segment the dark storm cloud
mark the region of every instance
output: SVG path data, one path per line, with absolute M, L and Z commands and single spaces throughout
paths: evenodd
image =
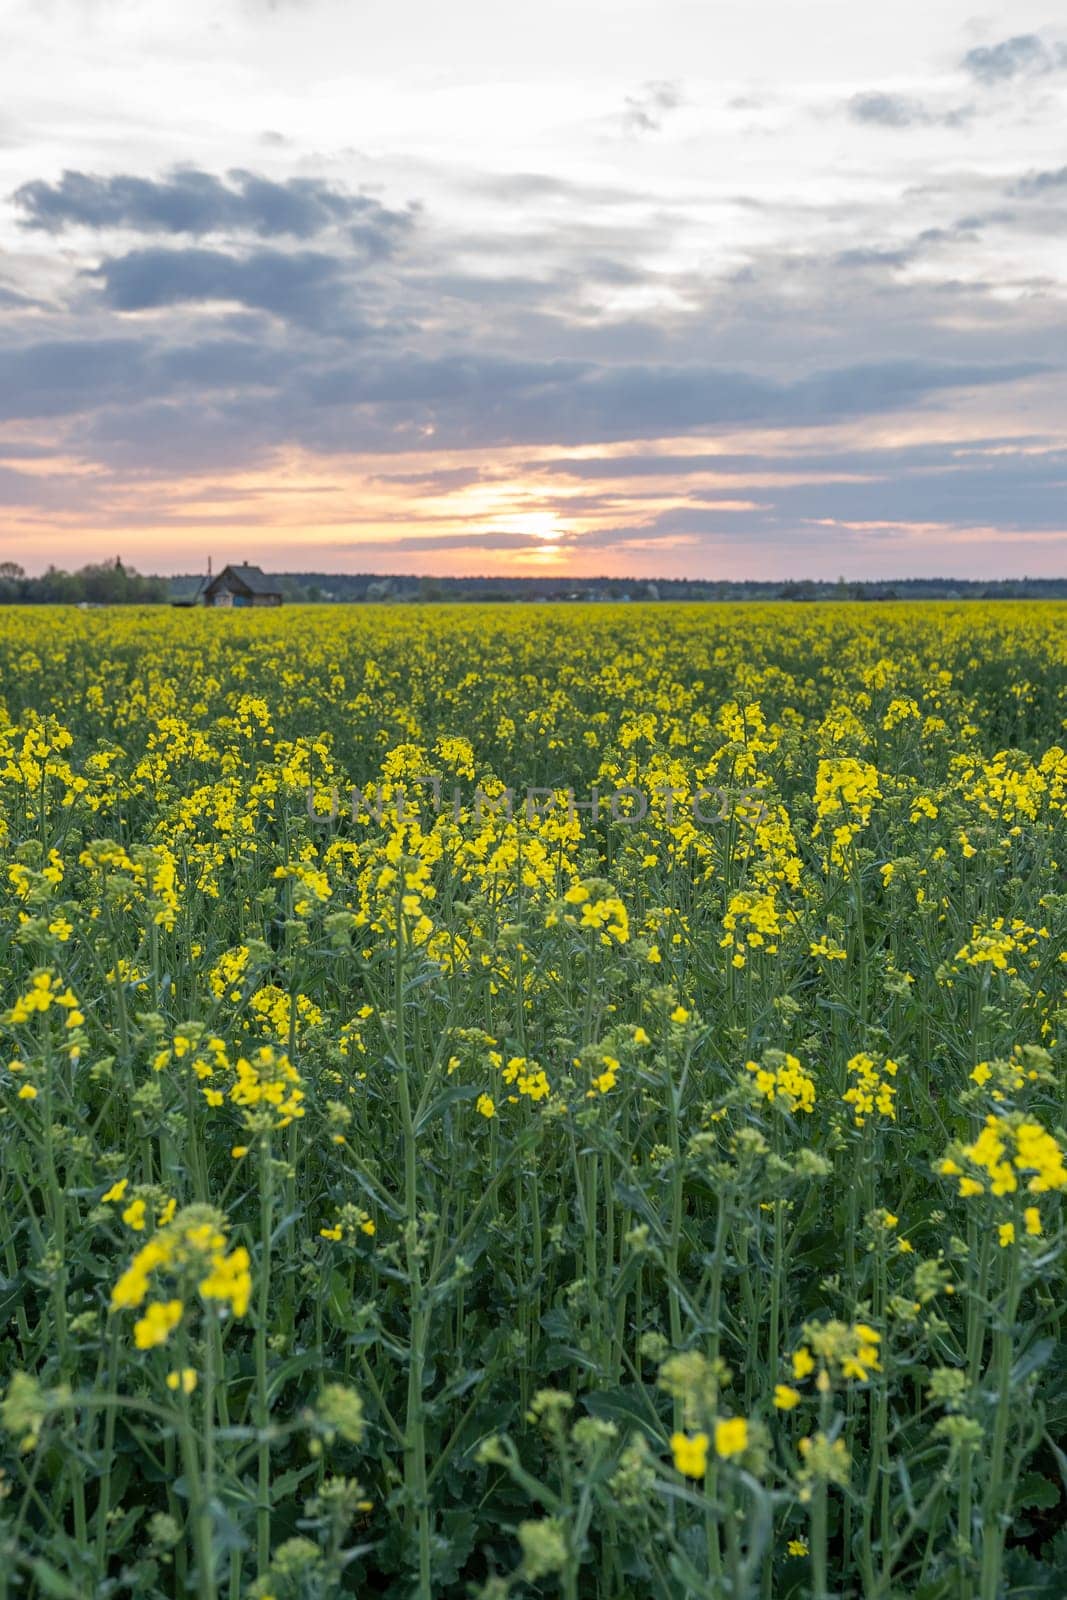
M 317 178 L 293 178 L 281 183 L 241 169 L 229 173 L 226 180 L 197 168 L 181 168 L 158 180 L 129 175 L 104 177 L 68 170 L 54 185 L 39 179 L 22 185 L 12 196 L 25 228 L 57 232 L 73 224 L 93 229 L 122 228 L 157 234 L 248 233 L 265 237 L 284 235 L 306 240 L 336 225 L 348 226 L 372 254 L 387 254 L 412 224 L 412 211 L 390 211 L 371 197 L 346 193 Z
M 1041 76 L 1067 65 L 1067 44 L 1044 40 L 1040 35 L 1029 33 L 1012 36 L 994 45 L 973 48 L 967 52 L 962 61 L 963 69 L 985 85 L 991 85 L 1021 77 Z

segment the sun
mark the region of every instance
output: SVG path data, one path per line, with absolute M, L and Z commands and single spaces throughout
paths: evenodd
M 541 540 L 548 544 L 559 543 L 565 536 L 567 531 L 555 512 L 550 510 L 529 510 L 506 514 L 497 520 L 497 526 L 504 531 L 524 534 Z

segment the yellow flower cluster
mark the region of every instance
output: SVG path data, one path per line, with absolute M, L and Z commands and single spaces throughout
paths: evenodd
M 135 1327 L 135 1343 L 145 1349 L 165 1342 L 180 1320 L 194 1290 L 206 1303 L 229 1309 L 235 1317 L 243 1317 L 248 1309 L 252 1285 L 249 1253 L 243 1246 L 227 1251 L 226 1222 L 214 1208 L 197 1205 L 178 1212 L 143 1245 L 113 1287 L 110 1303 L 112 1310 L 134 1310 L 143 1305 L 151 1292 L 153 1298 Z M 158 1298 L 163 1282 L 177 1291 L 164 1299 Z
M 686 1477 L 700 1479 L 706 1475 L 708 1455 L 712 1442 L 707 1433 L 702 1431 L 692 1435 L 676 1431 L 671 1436 L 670 1442 L 674 1464 L 677 1471 Z M 717 1459 L 728 1460 L 743 1455 L 749 1445 L 749 1425 L 744 1417 L 717 1420 L 714 1426 L 713 1447 Z
M 286 1128 L 293 1120 L 305 1116 L 304 1095 L 300 1076 L 292 1065 L 288 1056 L 268 1044 L 254 1052 L 250 1058 L 239 1057 L 234 1065 L 236 1080 L 229 1092 L 229 1099 L 249 1113 L 269 1112 L 275 1128 Z
M 804 1342 L 792 1353 L 791 1362 L 794 1380 L 801 1383 L 816 1372 L 817 1387 L 824 1388 L 838 1375 L 847 1380 L 867 1382 L 871 1374 L 881 1370 L 879 1347 L 882 1339 L 879 1332 L 864 1322 L 849 1324 L 837 1320 L 822 1323 L 806 1322 L 803 1327 Z M 783 1408 L 787 1409 L 791 1391 L 782 1390 L 787 1403 Z
M 1053 1086 L 1057 1081 L 1052 1059 L 1046 1050 L 1038 1046 L 1015 1046 L 1009 1059 L 994 1059 L 977 1063 L 970 1075 L 970 1080 L 983 1090 L 989 1085 L 988 1093 L 995 1102 L 1003 1103 L 1009 1096 L 1015 1097 L 1038 1085 Z
M 850 756 L 820 760 L 816 776 L 815 801 L 817 819 L 812 831 L 812 838 L 819 837 L 826 823 L 833 831 L 828 864 L 842 867 L 847 861 L 852 841 L 869 822 L 873 804 L 882 794 L 878 769 L 873 765 Z
M 211 991 L 218 1000 L 227 997 L 233 1002 L 241 998 L 241 987 L 252 958 L 251 949 L 246 945 L 241 945 L 224 953 L 220 956 L 211 970 L 208 980 Z
M 960 1145 L 940 1162 L 938 1170 L 942 1175 L 957 1178 L 960 1196 L 973 1197 L 987 1192 L 996 1197 L 1015 1194 L 1023 1184 L 1028 1192 L 1038 1194 L 1067 1189 L 1067 1167 L 1064 1162 L 1064 1153 L 1057 1141 L 1042 1125 L 1020 1112 L 1004 1116 L 990 1113 L 978 1138 L 973 1143 Z
M 777 953 L 782 928 L 773 890 L 765 893 L 745 890 L 732 896 L 722 920 L 724 931 L 720 946 L 734 951 L 732 964 L 740 969 L 746 965 L 746 950 L 764 950 L 769 954 Z
M 812 1113 L 815 1103 L 815 1085 L 813 1077 L 803 1068 L 798 1058 L 786 1052 L 772 1050 L 765 1052 L 759 1063 L 751 1060 L 745 1063 L 745 1070 L 753 1075 L 756 1088 L 769 1103 L 782 1105 L 790 1113 L 802 1112 Z
M 32 976 L 30 986 L 15 1002 L 4 1018 L 5 1022 L 17 1026 L 27 1022 L 33 1015 L 47 1013 L 53 1004 L 66 1011 L 65 1025 L 68 1030 L 83 1026 L 85 1019 L 75 993 L 54 974 L 46 970 L 40 970 Z
M 492 1049 L 489 1053 L 489 1064 L 499 1072 L 504 1084 L 515 1091 L 509 1098 L 513 1101 L 522 1096 L 535 1102 L 546 1099 L 551 1091 L 546 1074 L 537 1062 L 528 1060 L 525 1056 L 514 1056 L 506 1059 L 498 1052 Z
M 288 993 L 276 985 L 268 985 L 250 994 L 247 1011 L 265 1033 L 269 1031 L 278 1041 L 287 1041 L 290 1034 L 293 1006 Z M 295 1002 L 297 1037 L 301 1036 L 307 1028 L 319 1026 L 325 1021 L 322 1009 L 303 993 L 294 997 Z
M 1016 974 L 1018 957 L 1028 955 L 1036 948 L 1039 938 L 1048 938 L 1048 929 L 1036 930 L 1018 918 L 1007 921 L 1002 916 L 984 927 L 974 925 L 971 938 L 956 953 L 955 962 L 974 967 L 987 964 L 995 970 Z
M 563 895 L 564 912 L 550 912 L 546 920 L 546 926 L 554 926 L 562 918 L 573 925 L 599 932 L 603 944 L 625 944 L 629 938 L 629 917 L 625 906 L 617 894 L 610 892 L 610 886 L 603 885 L 596 879 L 573 884 Z M 576 920 L 571 908 L 580 908 L 580 913 Z
M 860 1128 L 876 1113 L 890 1120 L 896 1120 L 895 1088 L 892 1082 L 899 1070 L 899 1064 L 888 1057 L 875 1058 L 866 1052 L 859 1052 L 848 1061 L 846 1071 L 850 1079 L 855 1079 L 842 1096 L 845 1103 L 852 1107 L 854 1124 Z

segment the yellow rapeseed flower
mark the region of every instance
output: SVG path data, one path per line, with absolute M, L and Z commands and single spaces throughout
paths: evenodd
M 680 1473 L 689 1478 L 703 1478 L 706 1472 L 709 1437 L 704 1431 L 691 1436 L 681 1432 L 674 1432 L 670 1441 L 675 1468 Z
M 182 1369 L 171 1371 L 166 1378 L 167 1387 L 173 1391 L 179 1390 L 186 1395 L 192 1394 L 196 1389 L 198 1381 L 198 1376 L 194 1368 L 188 1367 Z
M 136 1347 L 141 1350 L 146 1350 L 165 1343 L 181 1318 L 183 1310 L 182 1302 L 176 1298 L 166 1302 L 150 1302 L 146 1308 L 144 1315 L 134 1324 L 134 1336 Z
M 717 1421 L 715 1426 L 714 1445 L 716 1456 L 726 1459 L 742 1454 L 748 1446 L 748 1424 L 744 1418 L 732 1418 Z

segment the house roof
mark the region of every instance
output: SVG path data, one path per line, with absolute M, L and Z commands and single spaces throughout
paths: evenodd
M 252 594 L 277 595 L 281 592 L 276 583 L 269 578 L 258 566 L 246 565 L 227 565 L 207 587 L 214 588 L 218 586 L 228 577 L 234 580 L 239 587 Z
M 192 579 L 180 577 L 171 579 L 168 588 L 168 597 L 172 605 L 194 605 L 199 602 L 209 581 L 207 577 L 202 576 Z

